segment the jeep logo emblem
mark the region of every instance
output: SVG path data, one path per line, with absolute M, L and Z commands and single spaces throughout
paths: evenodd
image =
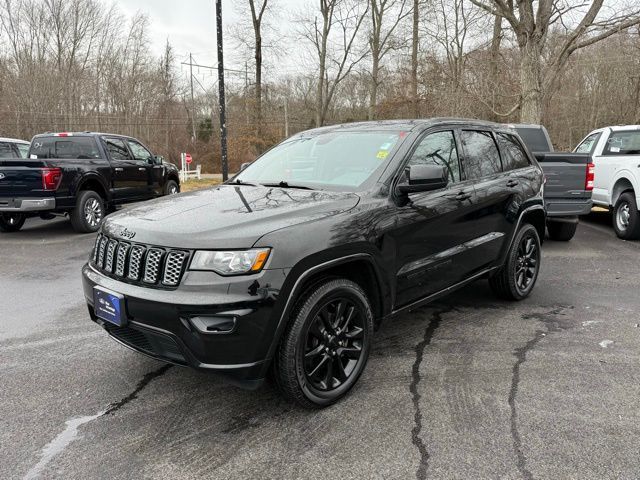
M 0 173 L 0 180 L 4 179 L 5 178 L 5 174 L 4 173 Z
M 136 234 L 136 232 L 129 231 L 127 228 L 123 228 L 120 233 L 121 238 L 122 237 L 130 240 L 134 238 Z

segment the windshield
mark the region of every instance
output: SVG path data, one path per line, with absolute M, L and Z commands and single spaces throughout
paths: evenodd
M 311 136 L 294 138 L 286 141 L 275 147 L 256 160 L 236 177 L 233 181 L 256 184 L 277 184 L 284 182 L 289 186 L 310 186 L 311 188 L 353 191 L 370 179 L 379 168 L 383 168 L 401 136 L 401 132 L 374 132 L 334 131 Z

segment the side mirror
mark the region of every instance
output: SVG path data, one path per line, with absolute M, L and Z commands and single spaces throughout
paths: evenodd
M 407 182 L 399 184 L 397 187 L 398 192 L 405 195 L 411 193 L 429 191 L 440 189 L 446 187 L 448 183 L 448 175 L 447 168 L 443 166 L 431 165 L 413 165 L 407 169 Z
M 247 168 L 247 167 L 253 163 L 254 162 L 246 162 L 241 164 L 240 171 L 242 171 Z
M 162 165 L 164 161 L 164 157 L 156 155 L 152 157 L 151 162 L 152 163 L 155 165 Z

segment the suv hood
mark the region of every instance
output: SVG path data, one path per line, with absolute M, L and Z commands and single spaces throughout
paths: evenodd
M 356 194 L 312 190 L 286 189 L 275 187 L 222 185 L 215 188 L 171 196 L 139 204 L 107 217 L 103 226 L 103 232 L 112 237 L 129 241 L 168 247 L 194 249 L 251 248 L 259 238 L 275 230 L 337 214 L 355 207 L 360 199 Z

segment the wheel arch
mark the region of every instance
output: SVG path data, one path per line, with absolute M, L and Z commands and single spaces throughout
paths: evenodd
M 305 266 L 304 260 L 298 263 L 302 268 L 302 273 L 294 275 L 293 286 L 289 289 L 285 289 L 284 305 L 280 311 L 278 323 L 269 350 L 267 358 L 272 358 L 288 323 L 292 311 L 297 301 L 306 290 L 314 285 L 331 278 L 347 278 L 358 284 L 365 292 L 370 300 L 374 315 L 374 325 L 378 326 L 390 307 L 384 291 L 384 283 L 380 268 L 376 264 L 371 254 L 365 253 L 357 253 L 333 259 L 309 267 Z M 296 271 L 295 266 L 290 272 Z
M 521 219 L 518 226 L 516 228 L 516 232 L 518 227 L 524 223 L 528 223 L 534 226 L 538 233 L 541 244 L 544 240 L 545 236 L 546 220 L 546 216 L 542 208 L 534 208 L 526 210 L 522 213 Z
M 611 190 L 611 207 L 614 207 L 622 194 L 628 191 L 636 192 L 637 191 L 636 187 L 630 177 L 623 174 L 614 181 L 613 186 Z
M 78 195 L 80 191 L 87 190 L 91 190 L 97 193 L 106 201 L 110 201 L 109 190 L 104 184 L 102 180 L 98 175 L 93 175 L 89 174 L 80 178 L 77 185 L 76 191 L 76 195 Z

